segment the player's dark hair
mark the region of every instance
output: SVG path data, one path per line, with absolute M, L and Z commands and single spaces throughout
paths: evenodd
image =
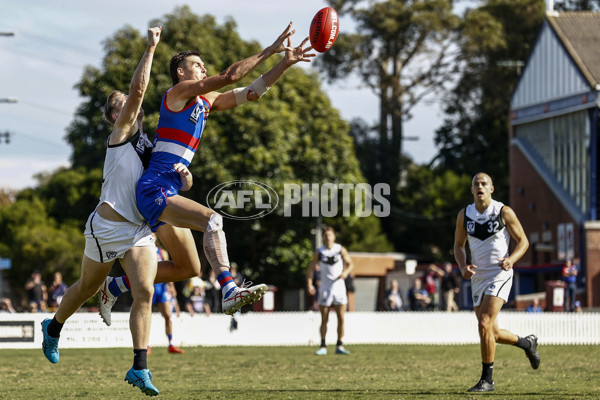
M 330 231 L 335 234 L 335 229 L 332 227 L 330 226 L 326 226 L 322 228 L 322 233 L 324 234 L 329 231 Z
M 124 93 L 118 90 L 114 90 L 108 97 L 104 108 L 104 117 L 111 125 L 115 123 L 115 120 L 113 119 L 113 115 L 117 103 L 116 99 L 119 95 L 123 94 L 124 96 Z
M 176 85 L 179 81 L 177 73 L 177 69 L 183 61 L 185 61 L 188 57 L 193 56 L 200 56 L 200 53 L 198 51 L 188 50 L 179 53 L 173 56 L 170 61 L 170 65 L 169 69 L 170 71 L 170 76 L 172 80 L 173 85 Z

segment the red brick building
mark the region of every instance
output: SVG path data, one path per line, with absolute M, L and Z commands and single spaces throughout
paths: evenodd
M 598 157 L 600 148 L 598 133 L 598 109 L 600 102 L 600 13 L 588 12 L 549 12 L 546 18 L 511 99 L 510 147 L 509 154 L 511 183 L 510 204 L 518 215 L 530 240 L 530 248 L 517 270 L 520 280 L 524 279 L 539 292 L 545 290 L 541 287 L 546 279 L 560 279 L 560 265 L 565 257 L 579 259 L 581 296 L 585 307 L 600 307 L 600 223 L 598 213 L 600 181 Z

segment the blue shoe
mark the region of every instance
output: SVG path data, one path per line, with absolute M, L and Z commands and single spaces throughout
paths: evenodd
M 351 353 L 343 347 L 341 346 L 340 346 L 336 348 L 335 354 L 345 355 L 349 355 Z
M 132 368 L 128 371 L 124 380 L 130 384 L 139 388 L 144 393 L 149 396 L 155 396 L 160 393 L 158 389 L 153 385 L 152 380 L 152 375 L 149 369 L 135 370 L 131 367 Z
M 315 355 L 327 355 L 327 348 L 325 347 L 320 347 L 315 353 Z
M 41 323 L 42 327 L 43 339 L 42 345 L 42 349 L 45 356 L 50 362 L 55 364 L 59 362 L 60 355 L 59 353 L 58 346 L 59 338 L 55 338 L 50 336 L 47 331 L 47 328 L 51 321 L 51 319 L 46 319 Z

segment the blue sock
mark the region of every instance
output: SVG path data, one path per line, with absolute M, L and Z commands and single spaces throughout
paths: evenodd
M 168 336 L 169 347 L 170 346 L 172 346 L 172 339 L 173 335 L 171 334 L 166 335 Z
M 113 296 L 117 297 L 126 292 L 130 290 L 129 280 L 126 275 L 121 277 L 114 277 L 112 281 L 109 283 L 108 288 L 110 292 Z
M 227 298 L 229 295 L 237 286 L 234 281 L 229 271 L 224 271 L 217 276 L 217 279 L 221 287 L 223 295 L 223 298 Z

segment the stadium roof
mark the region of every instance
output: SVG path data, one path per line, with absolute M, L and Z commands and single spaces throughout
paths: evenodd
M 561 12 L 559 13 L 548 13 L 547 19 L 573 60 L 592 87 L 596 87 L 600 82 L 600 13 L 594 12 Z

